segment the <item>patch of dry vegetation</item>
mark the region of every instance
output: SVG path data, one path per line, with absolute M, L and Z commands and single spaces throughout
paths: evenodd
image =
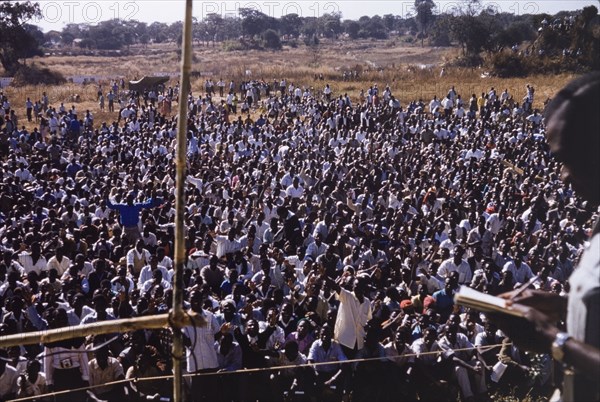
M 474 93 L 478 95 L 494 86 L 499 92 L 507 88 L 519 102 L 525 94 L 526 83 L 536 87 L 536 106 L 541 107 L 543 101 L 554 93 L 574 76 L 567 74 L 552 75 L 505 79 L 487 76 L 483 70 L 466 68 L 446 68 L 444 75 L 440 76 L 442 65 L 455 54 L 456 50 L 413 46 L 392 41 L 382 42 L 362 41 L 335 43 L 322 43 L 311 55 L 311 50 L 304 46 L 293 48 L 286 47 L 281 52 L 249 51 L 238 51 L 226 52 L 217 47 L 195 47 L 193 71 L 203 74 L 192 80 L 192 89 L 195 94 L 203 93 L 205 79 L 211 78 L 215 81 L 221 77 L 228 81 L 232 78 L 238 86 L 241 80 L 260 79 L 271 82 L 283 78 L 296 85 L 312 87 L 315 92 L 320 92 L 326 83 L 330 83 L 335 95 L 348 94 L 355 103 L 358 99 L 359 92 L 375 84 L 382 89 L 389 85 L 394 95 L 405 105 L 412 100 L 421 99 L 428 101 L 435 95 L 444 96 L 453 85 L 466 101 Z M 61 73 L 66 77 L 73 75 L 86 75 L 116 77 L 123 77 L 127 80 L 162 72 L 179 72 L 179 59 L 176 45 L 133 49 L 136 55 L 115 57 L 73 56 L 52 56 L 34 59 L 35 64 Z M 40 85 L 5 89 L 21 117 L 24 113 L 25 98 L 39 99 L 43 92 L 47 93 L 52 104 L 57 106 L 62 102 L 69 106 L 73 94 L 80 94 L 81 101 L 76 107 L 81 113 L 88 109 L 94 113 L 96 124 L 105 121 L 110 122 L 118 117 L 116 113 L 100 112 L 96 97 L 98 88 L 97 84 L 86 85 L 66 84 L 57 86 Z M 342 74 L 344 70 L 356 70 L 360 72 L 358 81 L 343 81 Z M 314 57 L 317 51 L 318 65 L 308 65 Z M 323 81 L 314 78 L 319 74 L 325 76 Z M 178 79 L 173 79 L 170 84 L 174 85 Z

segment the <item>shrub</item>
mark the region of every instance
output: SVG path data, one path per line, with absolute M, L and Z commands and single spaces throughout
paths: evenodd
M 541 74 L 558 74 L 566 72 L 571 72 L 582 73 L 588 70 L 586 66 L 579 62 L 578 58 L 557 56 L 551 57 L 543 57 L 535 55 L 524 56 L 520 54 L 505 52 L 501 52 L 491 56 L 489 60 L 489 67 L 493 75 L 503 78 L 524 77 L 528 75 Z
M 47 68 L 40 68 L 34 65 L 29 66 L 21 66 L 15 74 L 12 84 L 13 86 L 36 85 L 46 84 L 47 85 L 56 85 L 65 83 L 67 81 L 62 74 L 52 71 Z
M 246 44 L 236 40 L 232 40 L 228 41 L 224 41 L 222 44 L 223 50 L 228 51 L 240 51 L 247 50 L 247 48 Z
M 304 41 L 305 45 L 308 46 L 314 46 L 319 45 L 320 41 L 317 35 L 307 35 L 309 36 L 305 36 Z
M 478 54 L 469 54 L 458 57 L 450 64 L 457 67 L 480 67 L 483 63 L 483 58 Z
M 435 34 L 430 35 L 430 39 L 429 42 L 431 46 L 442 47 L 447 47 L 451 46 L 451 41 L 448 32 L 442 31 L 444 32 L 439 32 Z
M 493 74 L 502 78 L 517 77 L 525 77 L 528 73 L 527 64 L 521 55 L 514 53 L 500 52 L 495 54 L 491 58 L 491 66 Z
M 268 49 L 271 49 L 278 50 L 282 48 L 280 37 L 278 33 L 275 30 L 271 29 L 267 29 L 262 35 L 263 42 L 263 46 Z

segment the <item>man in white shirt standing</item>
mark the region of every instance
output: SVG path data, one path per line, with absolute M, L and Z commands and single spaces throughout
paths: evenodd
M 230 323 L 224 323 L 220 328 L 214 314 L 202 308 L 202 301 L 203 299 L 201 291 L 193 291 L 190 296 L 191 309 L 194 315 L 197 326 L 187 326 L 182 329 L 183 341 L 186 350 L 187 372 L 196 374 L 217 372 L 219 365 L 217 355 L 214 346 L 214 342 L 220 338 L 222 333 L 228 331 L 230 327 Z M 192 378 L 192 393 L 195 401 L 212 401 L 217 400 L 217 395 L 216 384 L 212 383 L 218 377 L 209 375 L 199 375 Z
M 332 92 L 331 88 L 328 83 L 327 85 L 326 83 L 325 89 L 324 87 L 323 93 L 325 97 L 325 99 L 328 103 L 331 99 L 331 96 Z
M 329 277 L 324 278 L 336 292 L 340 303 L 334 329 L 334 337 L 341 345 L 345 355 L 350 359 L 354 358 L 359 350 L 363 349 L 365 334 L 365 327 L 367 323 L 372 317 L 371 303 L 364 295 L 367 286 L 365 278 L 358 278 L 354 279 L 352 292 L 343 288 Z

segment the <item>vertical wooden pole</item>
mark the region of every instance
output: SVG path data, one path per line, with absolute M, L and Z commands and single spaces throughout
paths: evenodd
M 185 261 L 185 226 L 184 221 L 185 203 L 186 154 L 188 106 L 187 101 L 190 85 L 190 80 L 192 44 L 192 0 L 186 0 L 185 20 L 183 25 L 181 73 L 178 104 L 179 108 L 176 156 L 176 202 L 174 260 L 175 268 L 173 288 L 173 299 L 171 317 L 171 322 L 173 326 L 173 369 L 174 373 L 173 394 L 175 402 L 184 402 L 182 367 L 182 362 L 184 355 L 183 341 L 181 331 L 184 313 L 183 308 L 183 273 Z

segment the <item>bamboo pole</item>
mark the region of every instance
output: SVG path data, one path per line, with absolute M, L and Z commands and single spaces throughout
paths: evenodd
M 190 84 L 191 58 L 192 48 L 192 0 L 186 0 L 186 7 L 182 38 L 182 53 L 181 72 L 178 107 L 179 107 L 176 158 L 176 199 L 174 260 L 175 268 L 173 288 L 173 300 L 171 314 L 171 320 L 173 328 L 173 345 L 172 349 L 174 378 L 173 385 L 173 397 L 175 402 L 183 402 L 185 397 L 183 392 L 182 361 L 184 356 L 183 341 L 181 331 L 183 319 L 183 273 L 185 261 L 184 217 L 185 207 L 186 146 L 187 142 L 188 97 Z
M 168 328 L 175 325 L 181 327 L 189 325 L 196 326 L 202 326 L 206 324 L 202 316 L 192 311 L 182 314 L 181 319 L 178 323 L 169 322 L 169 315 L 168 313 L 147 316 L 104 321 L 76 326 L 71 326 L 54 329 L 0 336 L 0 348 L 22 345 L 43 344 L 92 335 L 97 335 L 130 332 L 145 329 L 155 329 Z
M 152 329 L 165 328 L 169 326 L 169 314 L 155 315 L 125 319 L 104 321 L 77 326 L 72 326 L 50 330 L 22 333 L 4 336 L 0 336 L 0 347 L 6 347 L 18 345 L 42 344 L 80 337 L 85 337 L 91 335 L 95 335 L 126 332 L 144 329 Z M 187 324 L 193 324 L 191 316 L 184 315 L 182 318 L 182 323 Z

